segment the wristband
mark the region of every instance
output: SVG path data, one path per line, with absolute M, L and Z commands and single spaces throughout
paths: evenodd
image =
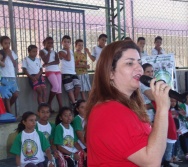
M 50 164 L 54 165 L 54 164 L 53 160 L 49 160 L 51 161 L 48 161 L 48 167 Z
M 74 159 L 74 153 L 71 153 L 70 157 L 73 159 Z

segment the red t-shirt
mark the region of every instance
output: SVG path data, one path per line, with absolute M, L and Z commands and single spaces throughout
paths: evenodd
M 109 101 L 97 105 L 93 108 L 89 117 L 87 128 L 87 145 L 88 167 L 138 167 L 134 163 L 130 162 L 127 158 L 134 153 L 146 146 L 148 142 L 148 137 L 151 131 L 151 127 L 150 124 L 141 122 L 136 114 L 131 110 L 120 103 L 115 101 Z

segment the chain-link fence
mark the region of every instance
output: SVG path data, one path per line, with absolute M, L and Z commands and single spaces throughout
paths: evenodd
M 27 56 L 27 47 L 31 44 L 36 44 L 40 50 L 43 47 L 42 42 L 46 36 L 53 36 L 55 43 L 53 48 L 57 51 L 61 50 L 61 45 L 60 41 L 63 35 L 70 35 L 72 38 L 72 47 L 74 50 L 74 41 L 78 38 L 84 39 L 86 47 L 87 47 L 91 50 L 94 45 L 97 45 L 97 37 L 102 33 L 107 33 L 112 40 L 113 31 L 109 31 L 109 29 L 119 30 L 118 35 L 122 37 L 129 36 L 136 42 L 137 38 L 141 36 L 146 37 L 146 49 L 149 54 L 151 54 L 151 50 L 154 46 L 154 38 L 160 35 L 163 39 L 163 44 L 162 46 L 167 53 L 174 53 L 176 60 L 176 66 L 181 67 L 187 67 L 188 65 L 187 55 L 188 41 L 188 28 L 187 24 L 188 20 L 187 16 L 188 2 L 184 1 L 163 0 L 113 0 L 115 1 L 109 0 L 59 0 L 12 0 L 12 7 L 10 1 L 11 0 L 0 0 L 0 36 L 7 35 L 11 37 L 11 28 L 10 24 L 11 18 L 13 16 L 15 37 L 15 45 L 19 59 L 19 65 L 24 57 Z M 95 67 L 95 63 L 89 61 L 92 71 Z M 11 9 L 12 11 L 12 16 L 11 15 Z
M 43 47 L 42 43 L 46 36 L 52 36 L 54 40 L 54 50 L 59 51 L 61 48 L 61 38 L 65 35 L 70 35 L 72 39 L 72 48 L 74 51 L 74 41 L 80 38 L 84 40 L 86 46 L 91 50 L 92 46 L 97 45 L 97 37 L 102 33 L 106 33 L 105 19 L 105 15 L 104 2 L 96 2 L 95 4 L 91 1 L 84 2 L 77 4 L 75 0 L 69 1 L 63 1 L 68 3 L 63 4 L 56 1 L 52 1 L 48 3 L 48 1 L 23 1 L 13 1 L 12 6 L 6 1 L 0 1 L 0 20 L 0 36 L 6 35 L 11 37 L 10 28 L 10 10 L 13 9 L 14 32 L 16 40 L 16 44 L 15 44 L 18 56 L 19 72 L 22 72 L 21 68 L 21 64 L 22 60 L 27 54 L 27 47 L 31 44 L 35 44 L 38 46 L 39 50 Z M 94 69 L 94 64 L 90 62 L 91 66 L 91 70 Z
M 154 46 L 154 39 L 156 36 L 160 36 L 163 38 L 163 42 L 162 46 L 167 53 L 175 53 L 176 65 L 178 67 L 188 67 L 188 25 L 188 20 L 187 16 L 188 12 L 188 1 L 174 0 L 133 0 L 126 0 L 126 5 L 125 3 L 126 9 L 126 18 L 127 16 L 126 23 L 127 33 L 131 37 L 136 41 L 139 36 L 142 36 L 146 38 L 146 49 L 149 54 L 151 54 L 151 50 Z

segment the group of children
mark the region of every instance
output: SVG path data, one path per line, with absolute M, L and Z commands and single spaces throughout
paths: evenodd
M 51 107 L 52 101 L 56 95 L 59 107 L 59 109 L 63 107 L 62 92 L 62 82 L 67 93 L 71 103 L 74 107 L 78 99 L 80 92 L 82 99 L 86 100 L 86 96 L 85 92 L 89 92 L 91 88 L 88 72 L 89 67 L 87 60 L 87 56 L 93 61 L 98 60 L 100 53 L 105 45 L 107 38 L 107 34 L 101 34 L 98 38 L 98 45 L 94 47 L 92 53 L 90 53 L 89 49 L 85 48 L 85 53 L 83 53 L 84 43 L 82 39 L 75 40 L 75 53 L 71 49 L 71 38 L 67 35 L 63 36 L 62 41 L 62 49 L 58 53 L 53 50 L 54 41 L 52 37 L 47 37 L 43 42 L 44 48 L 39 51 L 39 58 L 37 58 L 38 50 L 37 45 L 28 45 L 28 56 L 25 57 L 22 62 L 22 67 L 23 71 L 28 77 L 29 84 L 32 89 L 36 91 L 38 104 L 47 102 L 49 104 L 51 113 L 53 110 Z M 15 85 L 13 90 L 11 92 L 13 96 L 9 99 L 4 99 L 4 102 L 7 112 L 11 112 L 11 106 L 16 100 L 18 96 L 18 91 L 19 91 L 16 80 L 16 73 L 15 69 L 17 65 L 17 61 L 18 57 L 14 52 L 10 50 L 10 45 L 11 39 L 7 36 L 2 36 L 0 39 L 0 43 L 2 47 L 2 50 L 0 50 L 0 60 L 1 84 L 6 85 L 7 82 L 11 82 Z M 49 82 L 50 82 L 51 88 L 47 101 L 47 97 L 45 79 L 43 75 L 43 67 L 45 70 L 45 75 Z M 41 58 L 44 64 L 40 63 Z
M 88 72 L 87 71 L 90 67 L 87 62 L 87 56 L 93 61 L 97 61 L 102 50 L 105 46 L 107 38 L 106 34 L 101 34 L 98 39 L 98 45 L 94 47 L 92 53 L 85 47 L 85 53 L 83 53 L 84 43 L 82 39 L 75 40 L 75 53 L 71 49 L 71 40 L 70 36 L 66 35 L 62 38 L 62 50 L 57 53 L 53 50 L 53 46 L 54 42 L 52 37 L 47 37 L 43 42 L 44 48 L 39 51 L 39 55 L 43 62 L 43 66 L 37 55 L 38 49 L 36 45 L 30 45 L 28 48 L 28 56 L 24 58 L 22 65 L 23 71 L 28 77 L 29 83 L 33 90 L 37 91 L 37 100 L 39 105 L 38 112 L 38 120 L 36 123 L 36 115 L 30 111 L 23 114 L 22 119 L 17 129 L 18 134 L 11 149 L 12 153 L 16 154 L 16 160 L 17 166 L 36 167 L 51 166 L 59 165 L 60 167 L 67 164 L 71 167 L 75 165 L 75 161 L 79 164 L 86 166 L 86 161 L 81 161 L 86 158 L 86 144 L 84 138 L 84 119 L 86 115 L 85 110 L 85 102 L 86 98 L 85 91 L 90 91 L 91 87 Z M 162 162 L 164 167 L 175 166 L 174 162 L 181 161 L 177 156 L 178 143 L 179 143 L 187 160 L 188 158 L 188 148 L 187 144 L 188 134 L 188 96 L 185 104 L 178 105 L 178 103 L 175 99 L 171 99 L 171 107 L 169 110 L 169 124 L 167 146 Z M 2 36 L 0 42 L 3 50 L 0 50 L 0 54 L 1 84 L 6 85 L 7 82 L 12 82 L 14 86 L 11 99 L 4 99 L 7 112 L 10 112 L 10 107 L 15 101 L 18 96 L 18 88 L 16 81 L 15 69 L 17 56 L 14 52 L 10 50 L 10 38 L 6 36 Z M 150 88 L 147 87 L 141 84 L 141 90 L 149 118 L 152 124 L 155 114 L 155 104 L 152 103 L 153 99 Z M 54 124 L 48 122 L 51 110 L 52 99 L 56 96 L 60 109 Z M 68 94 L 70 101 L 75 109 L 74 112 L 75 117 L 73 121 L 73 114 L 71 109 L 67 107 L 63 107 L 62 100 L 62 82 L 65 90 Z M 152 55 L 164 54 L 165 52 L 161 47 L 162 39 L 159 35 L 154 41 L 155 47 L 152 51 Z M 140 57 L 149 55 L 144 49 L 145 43 L 145 37 L 138 37 L 137 44 L 140 49 Z M 143 65 L 144 75 L 153 77 L 153 66 L 147 63 Z M 47 98 L 45 80 L 42 74 L 43 72 L 43 67 L 45 70 L 45 75 L 51 85 L 48 101 Z M 82 100 L 78 100 L 78 97 L 81 91 Z M 131 40 L 129 37 L 124 40 Z
M 87 163 L 86 159 L 87 155 L 86 145 L 84 141 L 84 119 L 86 115 L 85 108 L 86 103 L 85 100 L 78 100 L 75 106 L 75 110 L 73 115 L 71 108 L 67 107 L 63 107 L 60 109 L 55 121 L 55 124 L 49 122 L 50 112 L 50 106 L 46 103 L 42 103 L 39 105 L 37 115 L 31 111 L 23 113 L 22 119 L 18 126 L 17 130 L 18 134 L 15 139 L 11 148 L 10 152 L 16 155 L 16 165 L 22 167 L 56 167 L 54 166 L 63 167 L 73 167 L 77 164 L 78 167 L 86 167 Z M 74 114 L 76 116 L 73 120 Z M 36 121 L 37 116 L 38 116 L 38 120 Z
M 163 167 L 176 167 L 180 166 L 172 162 L 183 162 L 178 156 L 178 150 L 182 150 L 186 160 L 188 160 L 188 93 L 185 93 L 186 99 L 187 99 L 185 103 L 179 104 L 178 103 L 176 99 L 171 98 L 171 105 L 169 109 L 168 119 L 169 127 L 168 125 L 167 144 L 166 149 L 162 161 Z M 155 103 L 152 102 L 154 99 L 151 92 L 151 89 L 141 83 L 140 87 L 141 93 L 142 91 L 143 98 L 147 112 L 150 121 L 152 125 L 154 120 L 155 114 Z M 144 75 L 151 77 L 153 77 L 154 73 L 154 70 L 151 64 L 147 63 L 146 63 L 142 65 L 144 73 Z

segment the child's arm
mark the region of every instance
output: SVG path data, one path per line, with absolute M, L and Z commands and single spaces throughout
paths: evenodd
M 61 51 L 59 53 L 59 59 L 65 59 L 66 61 L 70 61 L 71 59 L 70 49 L 64 49 L 67 51 L 67 55 L 65 52 Z
M 86 143 L 85 143 L 83 131 L 78 131 L 80 130 L 76 131 L 77 136 L 78 138 L 82 143 L 83 144 L 86 146 Z
M 72 153 L 67 150 L 59 145 L 57 145 L 58 150 L 63 154 L 66 154 L 78 161 L 80 158 L 81 157 L 77 154 Z
M 38 80 L 41 75 L 42 75 L 43 71 L 43 69 L 41 67 L 39 73 L 34 77 Z
M 12 51 L 9 49 L 6 53 L 10 58 L 15 68 L 16 66 L 17 68 L 17 61 L 15 60 L 14 59 L 12 55 Z
M 48 54 L 46 56 L 43 50 L 40 50 L 39 55 L 43 61 L 45 65 L 46 64 L 50 61 L 49 60 L 51 51 L 48 51 Z
M 16 155 L 16 164 L 17 166 L 21 166 L 20 157 L 19 155 Z
M 90 59 L 94 62 L 96 59 L 94 56 L 92 56 L 88 48 L 85 48 L 86 55 L 88 55 Z
M 30 78 L 33 82 L 37 80 L 36 77 L 30 75 L 27 70 L 26 68 L 22 68 L 24 73 L 29 77 L 27 78 Z
M 49 166 L 47 167 L 54 167 L 54 165 L 52 157 L 50 148 L 48 148 L 45 152 L 48 159 L 48 162 Z
M 5 63 L 3 61 L 3 57 L 0 53 L 0 65 L 1 67 L 5 67 Z
M 55 158 L 58 158 L 57 148 L 55 144 L 54 146 L 53 140 L 50 140 L 51 149 L 53 154 Z
M 57 145 L 57 149 L 63 154 L 72 155 L 72 153 L 64 148 L 60 145 Z
M 59 64 L 59 60 L 58 55 L 55 51 L 55 61 L 49 62 L 51 63 L 46 63 L 46 66 L 51 65 L 55 65 Z
M 91 67 L 89 65 L 85 64 L 86 65 L 80 64 L 75 63 L 75 67 L 78 68 L 84 68 L 89 69 Z

